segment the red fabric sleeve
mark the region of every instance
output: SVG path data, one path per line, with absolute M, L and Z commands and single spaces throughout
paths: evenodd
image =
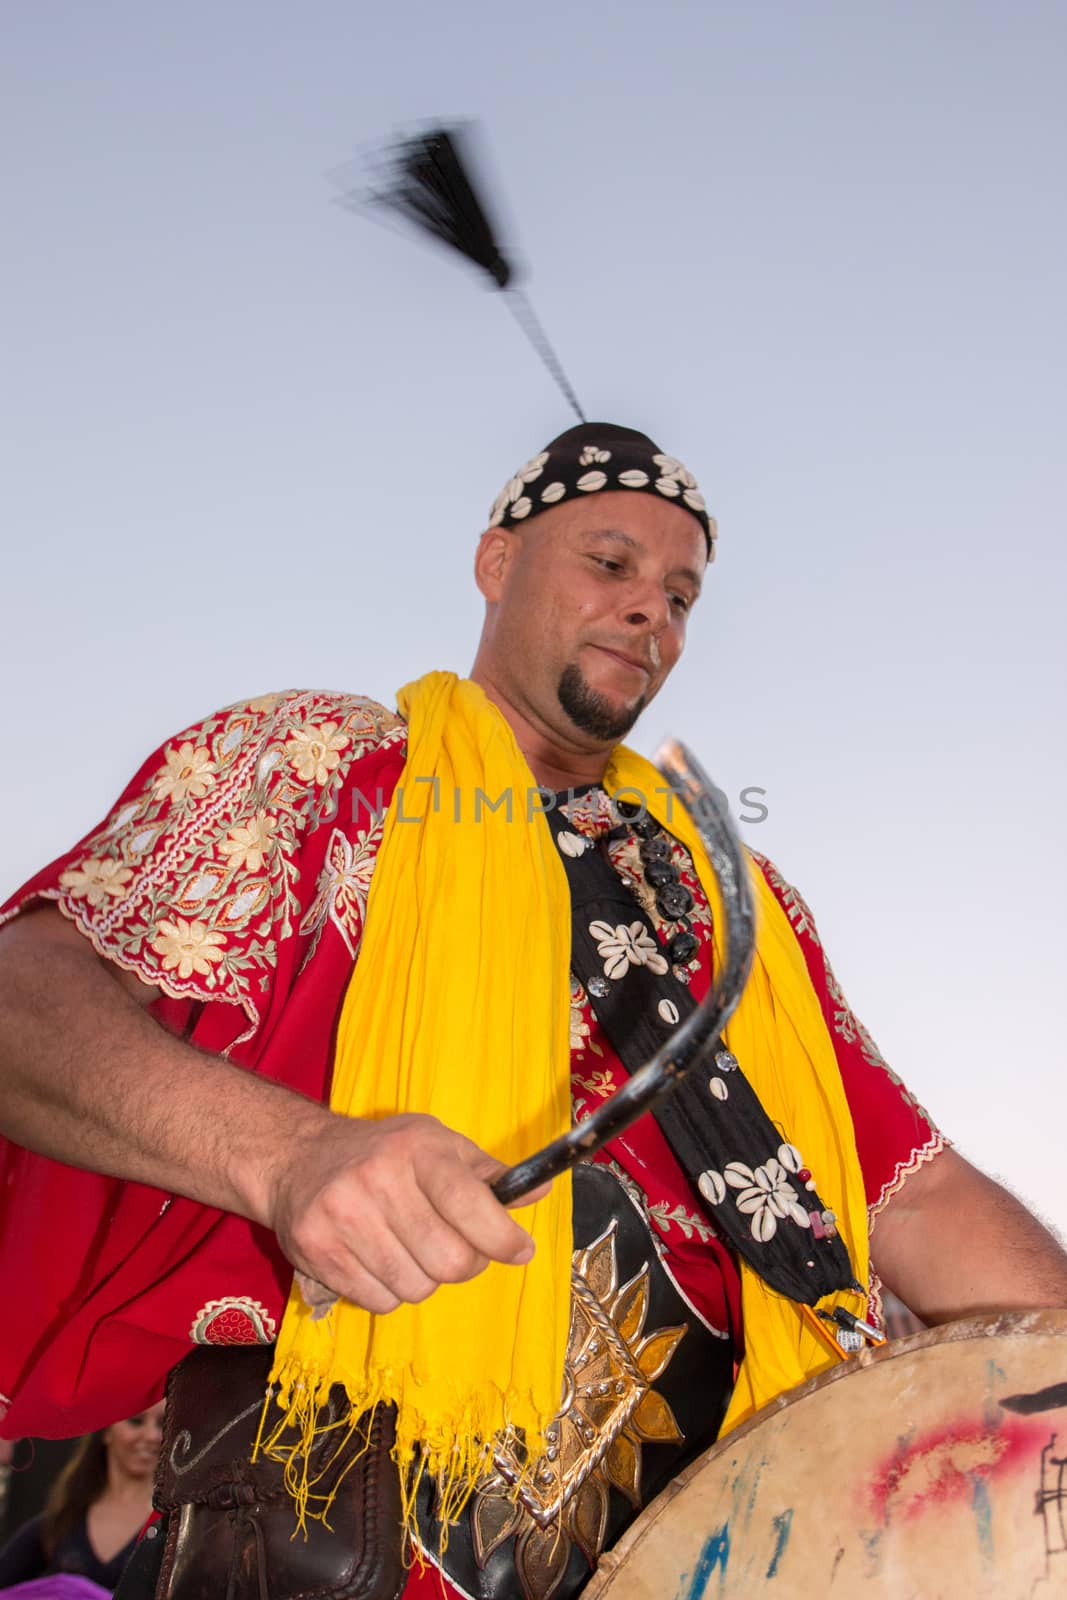
M 406 729 L 394 715 L 359 697 L 293 692 L 242 703 L 203 720 L 151 754 L 98 828 L 35 877 L 0 910 L 4 922 L 35 901 L 53 902 L 102 955 L 162 991 L 152 1013 L 195 1046 L 320 1100 L 328 1091 L 333 1026 L 356 955 L 383 811 L 404 762 Z M 194 1342 L 248 1342 L 272 1337 L 292 1273 L 268 1230 L 159 1190 L 72 1168 L 0 1139 L 0 1274 L 5 1310 L 0 1352 L 0 1415 L 11 1432 L 64 1437 L 96 1428 L 158 1399 L 166 1372 Z
M 809 907 L 797 890 L 784 879 L 773 862 L 753 851 L 753 857 L 789 919 L 805 957 L 811 981 L 818 995 L 834 1047 L 852 1116 L 870 1217 L 874 1218 L 911 1172 L 940 1152 L 946 1142 L 927 1111 L 885 1061 L 871 1035 L 853 1013 L 835 977 Z

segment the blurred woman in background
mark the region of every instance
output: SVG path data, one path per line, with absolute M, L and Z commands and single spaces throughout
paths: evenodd
M 0 1589 L 48 1574 L 69 1573 L 82 1575 L 108 1590 L 114 1590 L 150 1513 L 154 1475 L 161 1442 L 163 1402 L 146 1411 L 84 1438 L 57 1479 L 44 1512 L 24 1525 L 0 1554 Z

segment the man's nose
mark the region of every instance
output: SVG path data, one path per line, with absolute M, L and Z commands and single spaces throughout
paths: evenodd
M 634 626 L 648 626 L 654 634 L 662 633 L 669 624 L 671 617 L 670 601 L 661 584 L 649 581 L 638 586 L 628 597 L 624 612 L 627 622 Z

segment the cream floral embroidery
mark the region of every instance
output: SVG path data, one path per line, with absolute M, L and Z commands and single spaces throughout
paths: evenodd
M 288 758 L 298 777 L 305 781 L 314 781 L 320 785 L 325 784 L 330 774 L 340 766 L 341 754 L 350 742 L 347 736 L 339 733 L 337 722 L 327 721 L 317 726 L 311 725 L 291 730 L 288 735 Z
M 641 921 L 636 920 L 629 925 L 619 924 L 614 926 L 603 921 L 594 921 L 589 926 L 589 932 L 597 942 L 598 953 L 603 960 L 605 976 L 614 981 L 621 979 L 631 967 L 644 966 L 657 976 L 667 972 L 667 962 L 655 940 Z
M 240 870 L 260 873 L 273 846 L 273 837 L 277 827 L 277 819 L 260 810 L 250 822 L 230 830 L 220 845 L 221 852 L 230 859 L 231 864 Z
M 121 808 L 107 828 L 109 832 L 119 832 L 127 829 L 132 821 L 139 813 L 141 809 L 141 801 L 134 801 Z
M 705 1219 L 677 1204 L 672 1208 L 668 1208 L 668 1202 L 664 1200 L 647 1206 L 647 1212 L 651 1219 L 664 1235 L 669 1235 L 672 1226 L 677 1227 L 685 1239 L 690 1240 L 695 1236 L 705 1243 L 715 1236 L 714 1230 Z
M 867 1064 L 883 1071 L 897 1089 L 904 1103 L 915 1109 L 931 1129 L 935 1126 L 932 1117 L 885 1060 L 871 1034 L 852 1010 L 832 969 L 827 952 L 818 933 L 811 910 L 798 890 L 784 879 L 776 865 L 769 858 L 752 851 L 753 858 L 764 871 L 768 880 L 778 895 L 791 925 L 798 936 L 805 936 L 821 952 L 827 989 L 833 1007 L 833 1032 L 847 1044 L 857 1044 Z
M 151 948 L 163 957 L 162 964 L 164 971 L 176 970 L 179 978 L 186 979 L 194 974 L 209 975 L 212 965 L 223 960 L 223 952 L 219 947 L 225 943 L 225 935 L 209 929 L 202 920 L 189 921 L 179 916 L 173 920 L 163 919 L 157 925 L 157 936 Z
M 217 768 L 209 750 L 204 746 L 194 747 L 190 741 L 185 741 L 177 748 L 165 752 L 165 769 L 155 783 L 154 794 L 157 799 L 170 799 L 178 804 L 188 798 L 202 799 L 216 781 Z
M 52 895 L 99 952 L 168 994 L 208 1000 L 221 997 L 241 1007 L 249 1027 L 234 1044 L 251 1037 L 268 1002 L 282 944 L 292 938 L 318 888 L 304 873 L 319 873 L 324 856 L 314 834 L 328 823 L 354 837 L 355 797 L 340 811 L 351 778 L 358 789 L 361 760 L 404 744 L 407 732 L 401 719 L 366 697 L 292 690 L 229 706 L 183 731 L 165 745 L 140 794 L 124 798 L 59 876 Z M 360 900 L 352 898 L 349 919 L 350 952 L 358 948 Z M 304 756 L 310 776 L 301 780 L 294 767 Z
M 605 1069 L 594 1071 L 588 1079 L 574 1073 L 574 1082 L 588 1093 L 594 1094 L 603 1099 L 608 1097 L 615 1093 L 617 1086 L 613 1071 L 610 1067 Z
M 570 1002 L 569 1017 L 570 1049 L 572 1053 L 582 1053 L 587 1049 L 597 1056 L 603 1056 L 603 1048 L 592 1033 L 588 998 L 582 985 L 572 974 L 570 986 Z
M 329 919 L 341 934 L 350 953 L 354 958 L 361 937 L 370 885 L 384 824 L 380 822 L 376 827 L 358 834 L 353 843 L 338 829 L 331 836 L 325 863 L 320 874 L 315 898 L 300 926 L 300 934 L 314 933 L 315 945 L 325 923 Z
M 753 858 L 765 870 L 769 881 L 778 894 L 787 916 L 796 933 L 806 935 L 821 949 L 821 943 L 810 908 L 798 890 L 786 881 L 772 861 L 757 852 L 752 852 Z
M 116 860 L 90 858 L 82 863 L 80 867 L 63 872 L 59 878 L 60 885 L 77 897 L 86 899 L 91 906 L 98 906 L 105 903 L 111 898 L 121 897 L 132 876 L 132 869 L 123 866 Z
M 617 820 L 610 798 L 603 789 L 597 787 L 561 806 L 562 813 L 568 818 L 572 828 L 584 837 L 595 839 L 616 825 Z

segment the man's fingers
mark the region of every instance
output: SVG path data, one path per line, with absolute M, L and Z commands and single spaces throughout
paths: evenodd
M 401 1302 L 400 1297 L 371 1273 L 367 1272 L 358 1261 L 351 1259 L 336 1267 L 328 1265 L 315 1269 L 323 1273 L 322 1281 L 316 1279 L 317 1293 L 313 1308 L 313 1320 L 327 1313 L 334 1301 L 339 1298 L 345 1299 L 374 1314 L 384 1315 L 394 1310 Z M 305 1274 L 297 1272 L 303 1293 L 303 1283 L 308 1281 Z M 324 1294 L 330 1297 L 328 1301 L 322 1298 Z
M 422 1303 L 440 1284 L 464 1282 L 482 1273 L 491 1260 L 510 1265 L 526 1264 L 534 1255 L 533 1239 L 492 1194 L 488 1181 L 506 1169 L 467 1138 L 445 1128 L 433 1118 L 410 1114 L 370 1126 L 338 1118 L 330 1127 L 335 1151 L 318 1152 L 320 1178 L 300 1167 L 294 1197 L 284 1194 L 279 1237 L 293 1265 L 308 1279 L 309 1304 L 325 1312 L 331 1292 L 377 1314 L 386 1314 L 400 1303 Z M 519 1203 L 529 1204 L 548 1193 L 547 1183 Z
M 417 1303 L 427 1298 L 439 1281 L 416 1260 L 383 1213 L 355 1218 L 347 1207 L 331 1207 L 331 1214 L 306 1219 L 301 1227 L 294 1231 L 295 1263 L 301 1271 L 335 1293 L 375 1312 L 390 1310 L 400 1301 Z M 382 1304 L 383 1296 L 392 1297 L 389 1305 Z
M 489 1255 L 478 1249 L 437 1212 L 420 1192 L 420 1204 L 408 1208 L 403 1217 L 394 1219 L 394 1225 L 401 1241 L 424 1272 L 439 1283 L 460 1283 L 479 1275 L 489 1264 Z
M 450 1159 L 427 1163 L 419 1174 L 420 1184 L 431 1206 L 475 1251 L 501 1263 L 520 1265 L 529 1261 L 534 1253 L 533 1240 L 496 1199 L 484 1178 L 459 1160 Z

